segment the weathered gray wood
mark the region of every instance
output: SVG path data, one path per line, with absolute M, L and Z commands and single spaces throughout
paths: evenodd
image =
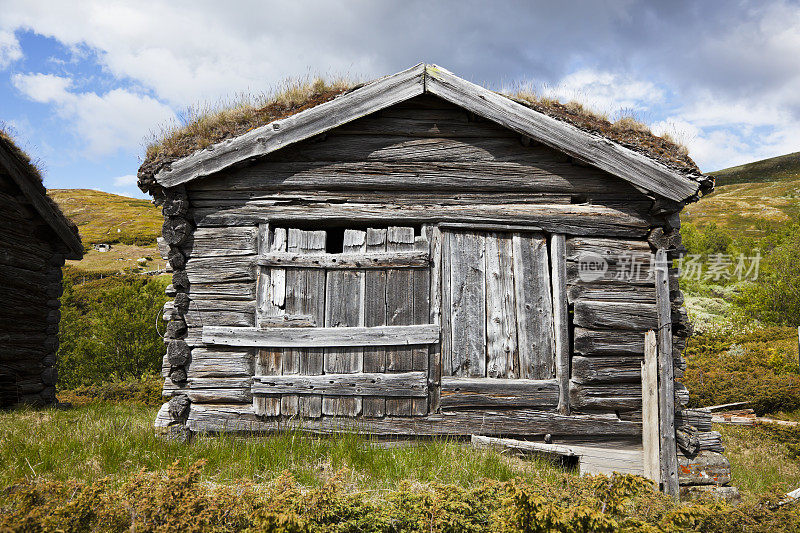
M 450 267 L 449 283 L 450 301 L 450 367 L 443 367 L 443 375 L 449 375 L 465 377 L 486 377 L 486 338 L 485 237 L 481 234 L 449 232 L 449 244 L 448 259 Z
M 189 289 L 188 294 L 193 298 L 208 300 L 242 300 L 251 301 L 256 299 L 256 284 L 249 282 L 235 282 L 231 283 L 193 283 Z
M 290 314 L 303 312 L 303 301 L 305 297 L 305 272 L 292 268 L 288 268 L 285 272 L 285 289 L 284 312 Z M 300 370 L 300 361 L 303 354 L 302 349 L 283 349 L 282 354 L 282 360 L 281 375 L 287 375 L 298 374 Z M 307 239 L 304 231 L 290 227 L 287 231 L 287 253 L 296 256 L 301 255 Z M 292 394 L 281 394 L 281 415 L 286 416 L 297 416 L 299 412 L 299 396 Z M 281 265 L 266 265 L 259 261 L 260 266 L 276 267 Z M 259 259 L 265 257 L 261 254 Z
M 556 437 L 563 435 L 602 436 L 620 438 L 641 436 L 640 424 L 621 420 L 614 415 L 581 415 L 563 416 L 556 413 L 528 409 L 447 411 L 440 414 L 421 417 L 390 417 L 355 420 L 338 417 L 325 417 L 314 420 L 276 420 L 262 419 L 255 416 L 251 406 L 224 405 L 192 405 L 187 426 L 194 431 L 274 431 L 293 428 L 323 433 L 347 431 L 361 431 L 375 436 L 410 435 L 424 436 L 449 435 L 512 435 L 541 436 L 549 433 Z
M 325 289 L 326 277 L 323 271 L 305 271 L 306 287 L 304 303 L 305 307 L 314 318 L 316 324 L 324 324 L 325 318 Z M 319 375 L 324 373 L 324 350 L 320 348 L 310 348 L 305 351 L 305 357 L 301 358 L 300 365 L 300 373 L 306 375 Z M 316 418 L 322 416 L 322 395 L 308 395 L 300 398 L 300 416 Z M 326 232 L 321 230 L 306 232 L 305 252 L 310 254 L 323 253 L 326 246 Z
M 518 339 L 520 366 L 519 377 L 530 379 L 550 379 L 555 377 L 555 358 L 552 299 L 550 283 L 550 270 L 546 239 L 539 235 L 526 235 L 517 233 L 512 236 L 514 284 L 516 309 L 516 324 Z
M 578 353 L 589 356 L 629 354 L 642 354 L 644 349 L 643 339 L 644 331 L 606 330 L 594 330 L 577 327 L 574 330 L 574 350 Z
M 681 454 L 676 456 L 676 460 L 678 473 L 676 481 L 683 485 L 725 485 L 731 482 L 731 470 L 729 461 L 722 454 L 709 451 L 701 451 L 694 458 L 689 458 Z
M 221 228 L 199 228 L 192 233 L 181 246 L 187 256 L 198 257 L 233 256 L 240 255 L 253 255 L 258 253 L 258 226 L 240 227 L 233 226 Z
M 365 325 L 364 310 L 364 289 L 365 281 L 364 272 L 342 271 L 326 271 L 325 329 L 340 337 L 348 335 L 337 332 L 332 328 L 357 327 Z M 315 346 L 340 346 L 335 348 L 326 348 L 324 355 L 325 373 L 352 373 L 361 372 L 363 368 L 363 348 L 342 348 L 341 342 L 337 341 Z M 356 416 L 360 414 L 362 409 L 362 402 L 360 397 L 323 396 L 321 412 L 325 415 Z M 364 231 L 347 229 L 344 233 L 343 242 L 343 253 L 355 253 L 364 252 L 366 247 L 366 235 Z M 368 336 L 379 332 L 379 328 L 362 328 Z
M 559 413 L 566 416 L 570 411 L 570 394 L 569 385 L 570 351 L 568 312 L 568 305 L 566 291 L 566 259 L 565 238 L 564 234 L 556 234 L 551 236 L 550 250 L 551 268 L 551 280 L 553 304 L 553 319 L 555 359 L 555 375 L 560 387 L 560 394 L 558 408 Z
M 612 281 L 597 283 L 585 283 L 575 278 L 569 279 L 569 271 L 568 274 L 568 295 L 570 303 L 581 300 L 617 301 L 624 302 L 639 302 L 655 304 L 655 289 L 653 285 L 648 286 L 644 285 L 636 285 L 622 281 L 616 282 Z
M 617 263 L 631 257 L 635 257 L 640 260 L 645 258 L 649 261 L 652 253 L 649 244 L 644 240 L 631 240 L 600 238 L 573 237 L 566 240 L 566 256 L 568 261 L 581 261 L 583 254 L 594 254 L 602 258 L 609 263 Z
M 272 295 L 273 287 L 273 270 L 266 268 L 258 268 L 258 276 L 256 282 L 256 328 L 261 328 L 261 319 L 265 317 L 273 317 L 283 314 L 282 310 L 274 303 Z M 282 352 L 272 347 L 256 347 L 255 372 L 260 375 L 281 374 Z M 284 251 L 286 245 L 285 230 L 281 228 L 270 228 L 269 224 L 265 223 L 258 226 L 258 248 L 259 254 L 269 251 Z M 253 396 L 253 407 L 257 415 L 265 416 L 280 416 L 280 397 Z
M 290 252 L 281 254 L 276 253 L 258 257 L 258 265 L 272 267 L 335 269 L 362 269 L 409 268 L 430 268 L 430 258 L 427 251 L 415 251 L 410 251 L 352 253 L 313 255 L 304 255 Z
M 244 256 L 204 257 L 191 257 L 187 259 L 185 269 L 189 284 L 204 283 L 251 282 L 256 279 L 256 255 Z
M 220 402 L 252 402 L 252 395 L 250 389 L 252 381 L 252 377 L 194 377 L 189 379 L 184 383 L 176 384 L 169 378 L 165 379 L 163 394 L 167 396 L 178 394 L 185 394 L 193 402 L 213 403 Z
M 472 446 L 478 448 L 496 448 L 509 449 L 525 453 L 544 454 L 552 454 L 564 457 L 576 457 L 578 454 L 573 447 L 565 445 L 547 443 L 524 441 L 514 439 L 510 439 L 472 435 L 470 441 Z
M 642 356 L 607 356 L 591 357 L 573 356 L 572 361 L 572 377 L 574 381 L 581 383 L 614 383 L 637 382 L 641 381 L 641 368 Z
M 660 425 L 661 477 L 665 493 L 677 498 L 678 492 L 678 477 L 677 450 L 675 438 L 675 387 L 673 371 L 672 342 L 672 323 L 670 306 L 667 253 L 661 248 L 656 252 L 655 284 L 656 288 L 657 302 L 658 367 L 659 375 L 659 421 Z
M 570 381 L 569 389 L 570 393 L 570 405 L 574 410 L 585 411 L 605 411 L 624 412 L 637 411 L 642 408 L 642 402 L 641 383 L 617 383 L 589 384 Z
M 429 269 L 417 269 L 412 272 L 413 300 L 411 322 L 415 324 L 429 324 L 430 306 L 430 282 L 431 274 Z M 412 370 L 428 372 L 429 346 L 423 345 L 412 346 Z M 421 416 L 429 413 L 429 397 L 423 398 L 412 398 L 412 416 Z M 422 227 L 423 233 L 414 238 L 414 246 L 416 250 L 430 254 L 430 244 L 428 236 L 427 227 Z
M 412 272 L 406 270 L 388 269 L 386 280 L 386 302 L 387 324 L 394 325 L 402 325 L 413 324 L 414 285 Z M 414 230 L 410 227 L 389 227 L 387 231 L 387 251 L 392 252 L 410 251 L 414 248 Z M 387 371 L 396 372 L 408 371 L 413 369 L 413 353 L 411 348 L 398 348 L 387 349 Z M 386 398 L 386 416 L 410 416 L 412 412 L 412 403 L 411 398 Z
M 486 294 L 487 376 L 495 378 L 515 378 L 520 376 L 520 357 L 517 336 L 516 302 L 514 286 L 514 266 L 512 250 L 512 238 L 510 234 L 488 233 L 485 238 Z
M 252 390 L 254 394 L 262 393 L 273 394 L 322 394 L 338 396 L 424 397 L 427 395 L 427 378 L 424 372 L 406 372 L 402 373 L 368 373 L 328 374 L 316 376 L 295 375 L 271 376 L 254 376 Z
M 185 158 L 160 171 L 156 176 L 156 180 L 161 186 L 169 187 L 220 171 L 236 163 L 264 155 L 295 142 L 303 140 L 396 103 L 421 94 L 424 90 L 424 65 L 418 65 L 407 70 L 372 82 L 359 89 L 294 115 L 252 130 L 238 137 L 221 142 Z
M 203 341 L 209 344 L 216 344 L 232 346 L 272 347 L 280 348 L 323 347 L 404 346 L 435 343 L 439 341 L 439 327 L 434 324 L 420 324 L 422 325 L 366 327 L 356 327 L 272 328 L 245 328 L 218 326 L 203 328 Z M 361 362 L 350 365 L 360 367 Z M 335 371 L 329 366 L 331 372 Z
M 660 472 L 660 452 L 658 394 L 658 383 L 657 340 L 655 332 L 651 330 L 644 335 L 644 343 L 645 347 L 644 358 L 641 362 L 642 404 L 642 442 L 644 454 L 644 475 L 659 485 L 661 481 Z
M 358 222 L 379 224 L 389 219 L 399 223 L 475 222 L 508 224 L 513 223 L 520 225 L 530 224 L 549 232 L 579 235 L 601 235 L 634 237 L 644 235 L 650 223 L 634 210 L 627 207 L 614 207 L 580 204 L 527 204 L 444 206 L 407 206 L 399 207 L 395 204 L 370 204 L 353 202 L 342 204 L 321 203 L 308 206 L 286 205 L 234 207 L 229 209 L 217 208 L 194 209 L 194 217 L 198 226 L 226 226 L 258 224 L 273 218 L 290 221 L 354 223 Z
M 264 316 L 259 319 L 259 327 L 263 328 L 280 327 L 315 327 L 317 324 L 315 316 L 310 314 L 294 314 L 292 315 Z
M 191 360 L 187 368 L 189 379 L 197 378 L 226 377 L 248 377 L 253 375 L 254 369 L 254 356 L 250 350 L 233 350 L 219 347 L 211 348 L 192 348 L 191 355 Z
M 687 426 L 692 426 L 703 432 L 709 432 L 712 428 L 712 414 L 706 410 L 700 409 L 685 409 L 675 413 L 675 423 L 676 427 Z
M 643 303 L 633 303 L 609 301 L 587 301 L 575 301 L 574 308 L 574 324 L 583 328 L 604 329 L 645 330 L 649 328 L 655 330 L 658 326 L 658 320 L 655 306 Z
M 429 323 L 439 325 L 442 329 L 442 280 L 443 258 L 442 254 L 443 238 L 441 230 L 436 227 L 427 226 L 423 228 L 430 241 L 432 263 L 430 277 L 430 298 Z M 428 363 L 429 413 L 437 413 L 440 408 L 440 392 L 443 338 L 439 343 L 434 343 L 429 346 Z
M 554 409 L 558 406 L 559 392 L 559 384 L 554 380 L 537 380 L 506 378 L 466 378 L 443 376 L 441 384 L 441 409 L 483 408 L 497 408 L 524 407 L 546 409 Z
M 429 92 L 504 126 L 574 156 L 591 165 L 609 172 L 645 189 L 677 201 L 681 201 L 696 194 L 699 189 L 698 183 L 652 159 L 631 150 L 600 136 L 583 131 L 571 125 L 530 109 L 503 96 L 459 78 L 443 68 L 433 65 L 427 65 L 425 77 L 425 90 Z
M 365 323 L 366 327 L 382 326 L 386 325 L 387 313 L 386 297 L 387 299 L 386 270 L 372 270 L 365 273 L 365 295 L 364 299 L 365 313 Z M 363 358 L 363 372 L 386 372 L 386 347 L 369 347 L 364 349 Z M 366 253 L 386 252 L 386 245 L 387 229 L 369 229 L 366 233 Z M 367 417 L 383 417 L 386 412 L 386 401 L 384 397 L 367 397 L 362 400 L 363 415 Z
M 691 457 L 697 454 L 700 450 L 700 441 L 697 435 L 693 432 L 683 428 L 676 428 L 676 444 L 679 451 L 686 456 Z

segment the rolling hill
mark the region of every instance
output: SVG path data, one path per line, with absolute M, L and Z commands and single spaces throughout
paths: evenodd
M 708 173 L 716 178 L 717 186 L 744 183 L 769 182 L 779 180 L 800 180 L 800 152 L 796 152 L 732 167 Z
M 88 251 L 81 261 L 67 261 L 69 266 L 88 273 L 108 274 L 123 271 L 155 270 L 163 266 L 163 261 L 159 256 L 156 245 L 156 238 L 160 235 L 162 220 L 160 209 L 146 200 L 135 199 L 95 190 L 79 189 L 50 189 L 47 194 L 59 205 L 65 215 L 77 223 L 84 246 Z M 107 252 L 100 252 L 93 249 L 93 244 L 111 243 L 111 250 Z

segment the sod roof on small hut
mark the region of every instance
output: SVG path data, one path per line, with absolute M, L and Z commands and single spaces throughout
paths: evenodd
M 17 185 L 23 194 L 57 235 L 70 250 L 69 259 L 80 259 L 83 254 L 83 247 L 80 240 L 77 225 L 65 216 L 56 203 L 46 194 L 41 171 L 32 161 L 29 155 L 17 145 L 11 135 L 6 129 L 0 128 L 0 171 L 8 174 Z
M 312 82 L 298 83 L 257 103 L 246 101 L 196 115 L 183 126 L 167 130 L 147 148 L 146 158 L 139 170 L 139 187 L 146 192 L 157 186 L 157 175 L 163 170 L 170 172 L 173 163 L 196 156 L 207 149 L 211 158 L 216 146 L 268 125 L 341 98 L 367 89 L 376 82 L 393 77 L 389 76 L 367 83 L 358 84 L 344 80 L 329 82 L 319 79 Z M 562 103 L 550 98 L 544 98 L 525 91 L 512 94 L 492 93 L 541 114 L 640 154 L 666 168 L 678 178 L 687 178 L 697 183 L 697 193 L 692 199 L 713 189 L 713 178 L 703 175 L 684 147 L 667 135 L 657 136 L 643 124 L 626 116 L 613 122 L 575 102 Z M 431 65 L 418 65 L 406 72 L 422 66 L 424 75 L 445 73 L 455 77 L 445 70 Z

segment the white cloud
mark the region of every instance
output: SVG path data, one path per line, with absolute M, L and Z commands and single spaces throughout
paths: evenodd
M 23 54 L 20 45 L 13 32 L 0 29 L 0 71 L 6 68 L 13 62 L 23 58 Z
M 125 187 L 129 186 L 136 185 L 137 181 L 137 176 L 133 174 L 128 175 L 120 176 L 113 179 L 114 185 L 120 187 Z
M 48 74 L 17 74 L 12 77 L 12 84 L 21 92 L 34 101 L 53 105 L 59 116 L 68 121 L 74 122 L 73 132 L 85 141 L 87 155 L 98 157 L 112 154 L 120 150 L 132 151 L 138 149 L 142 141 L 154 126 L 174 119 L 175 115 L 168 106 L 149 96 L 139 94 L 123 89 L 115 89 L 103 94 L 72 91 L 73 83 L 71 79 Z

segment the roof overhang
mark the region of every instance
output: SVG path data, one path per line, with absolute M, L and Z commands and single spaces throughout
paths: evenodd
M 155 176 L 155 182 L 163 187 L 173 187 L 223 170 L 235 164 L 257 158 L 401 102 L 426 93 L 433 95 L 553 148 L 629 182 L 644 190 L 681 203 L 697 196 L 700 188 L 699 183 L 655 160 L 594 133 L 585 131 L 520 104 L 507 97 L 467 81 L 436 65 L 419 64 L 411 68 L 376 80 L 327 102 L 252 130 L 240 136 L 217 143 L 165 166 Z

